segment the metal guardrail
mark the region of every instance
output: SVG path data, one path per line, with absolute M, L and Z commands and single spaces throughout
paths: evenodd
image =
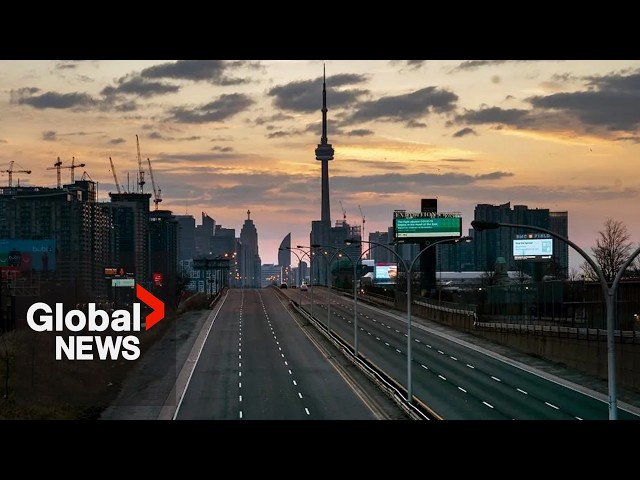
M 511 331 L 519 333 L 537 333 L 554 334 L 558 337 L 565 337 L 584 338 L 605 341 L 607 338 L 607 330 L 605 329 L 558 326 L 550 325 L 521 324 L 501 322 L 485 322 L 475 321 L 473 326 L 477 329 L 491 329 L 501 331 Z M 636 331 L 622 330 L 614 330 L 614 338 L 618 338 L 620 342 L 636 343 L 640 343 L 640 332 Z
M 407 390 L 398 381 L 391 377 L 378 367 L 371 361 L 362 355 L 355 356 L 353 347 L 341 337 L 332 331 L 329 333 L 327 327 L 313 317 L 293 299 L 287 297 L 296 311 L 304 317 L 322 333 L 357 367 L 368 377 L 403 410 L 413 419 L 420 420 L 439 420 L 443 419 L 439 416 L 423 402 L 414 395 L 412 404 L 407 401 Z M 283 292 L 282 295 L 286 296 Z

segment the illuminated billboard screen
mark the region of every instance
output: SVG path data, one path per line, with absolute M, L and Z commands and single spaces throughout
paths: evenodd
M 55 240 L 31 240 L 9 239 L 0 239 L 0 267 L 16 267 L 22 272 L 32 271 L 41 272 L 55 271 L 56 267 L 56 244 Z
M 374 277 L 376 282 L 391 283 L 395 283 L 397 276 L 397 264 L 393 263 L 380 263 L 375 265 L 374 270 Z
M 461 237 L 462 230 L 461 217 L 450 217 L 409 216 L 405 217 L 395 217 L 394 224 L 395 237 L 397 241 L 406 241 L 410 239 L 414 240 L 438 238 L 456 238 Z
M 513 241 L 513 256 L 514 260 L 542 261 L 551 259 L 553 254 L 553 237 L 541 235 L 530 234 L 528 235 L 516 235 L 516 237 Z

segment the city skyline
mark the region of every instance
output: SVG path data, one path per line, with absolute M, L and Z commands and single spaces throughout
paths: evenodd
M 198 218 L 203 210 L 222 226 L 239 231 L 249 209 L 257 230 L 261 263 L 277 263 L 278 245 L 291 232 L 291 245 L 308 245 L 312 221 L 321 219 L 321 173 L 314 152 L 321 138 L 323 64 L 326 68 L 328 137 L 336 153 L 329 166 L 331 224 L 343 218 L 343 206 L 348 224 L 359 225 L 365 216 L 364 233 L 388 230 L 394 209 L 419 211 L 421 198 L 438 198 L 439 211 L 460 211 L 466 235 L 476 204 L 507 204 L 569 212 L 569 238 L 589 253 L 607 217 L 625 222 L 635 246 L 640 240 L 638 190 L 634 181 L 640 114 L 640 61 L 477 61 L 320 60 L 240 61 L 40 61 L 0 60 L 0 155 L 1 183 L 7 186 L 9 162 L 14 162 L 13 185 L 56 186 L 54 164 L 59 157 L 67 168 L 73 159 L 85 167 L 62 170 L 63 185 L 86 172 L 99 186 L 99 201 L 108 201 L 108 193 L 116 191 L 108 157 L 112 157 L 120 184 L 137 192 L 137 134 L 146 178 L 145 193 L 153 192 L 146 159 L 152 161 L 154 178 L 164 197 L 159 207 Z M 583 262 L 570 248 L 571 267 Z

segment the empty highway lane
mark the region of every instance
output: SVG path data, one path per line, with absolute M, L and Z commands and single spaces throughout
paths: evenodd
M 178 420 L 201 419 L 271 420 L 372 419 L 380 418 L 375 409 L 344 374 L 334 365 L 305 332 L 309 325 L 301 325 L 301 320 L 291 313 L 285 300 L 276 289 L 230 289 L 223 299 L 210 327 L 174 416 Z

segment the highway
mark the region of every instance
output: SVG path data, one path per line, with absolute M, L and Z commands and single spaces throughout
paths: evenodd
M 369 420 L 385 418 L 380 411 L 341 369 L 319 347 L 313 337 L 304 332 L 311 327 L 291 312 L 286 300 L 277 289 L 232 289 L 220 300 L 218 308 L 174 416 L 176 420 L 234 419 L 249 420 Z
M 426 404 L 443 419 L 482 420 L 553 420 L 608 420 L 608 404 L 585 391 L 565 385 L 482 348 L 442 334 L 412 321 L 412 381 L 413 395 Z M 407 330 L 406 313 L 372 306 L 360 300 L 357 305 L 358 354 L 373 363 L 407 388 Z M 321 287 L 314 287 L 313 315 L 326 326 L 328 322 L 327 305 L 331 307 L 331 331 L 353 346 L 354 342 L 354 303 L 352 298 L 337 294 Z M 290 298 L 302 303 L 304 310 L 311 311 L 311 291 L 299 292 L 294 289 L 286 292 Z M 623 409 L 618 404 L 618 419 L 640 419 L 637 414 Z

